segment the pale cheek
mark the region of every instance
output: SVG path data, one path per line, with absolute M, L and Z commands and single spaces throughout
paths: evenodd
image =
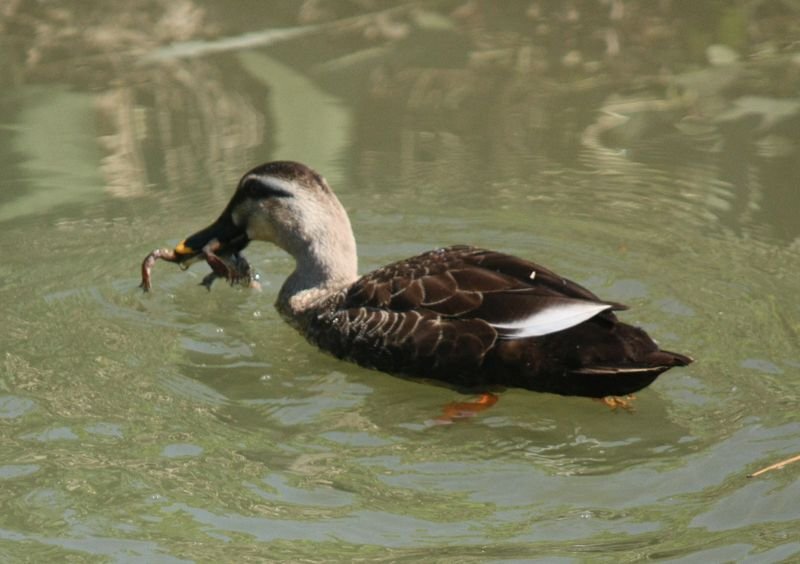
M 270 223 L 260 218 L 253 218 L 249 223 L 247 229 L 248 237 L 253 240 L 274 241 L 274 231 Z

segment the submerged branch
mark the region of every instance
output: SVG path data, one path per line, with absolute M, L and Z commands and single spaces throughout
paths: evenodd
M 209 41 L 197 40 L 175 42 L 167 46 L 157 49 L 142 58 L 142 63 L 154 63 L 180 59 L 200 57 L 217 53 L 238 50 L 267 46 L 312 34 L 351 27 L 363 26 L 379 17 L 384 17 L 390 14 L 408 11 L 416 7 L 414 3 L 385 9 L 381 11 L 353 16 L 324 23 L 287 28 L 269 29 Z

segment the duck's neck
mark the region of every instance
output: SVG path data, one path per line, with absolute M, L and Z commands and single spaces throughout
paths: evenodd
M 304 315 L 333 293 L 353 283 L 357 278 L 357 258 L 356 245 L 349 221 L 345 218 L 345 222 L 339 223 L 335 229 L 327 229 L 318 237 L 283 247 L 294 257 L 296 264 L 295 269 L 287 279 L 281 288 L 276 305 L 277 309 L 285 316 L 301 324 Z

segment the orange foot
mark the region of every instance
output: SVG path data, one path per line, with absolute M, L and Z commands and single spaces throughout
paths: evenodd
M 601 398 L 594 398 L 596 402 L 597 400 L 605 404 L 613 411 L 615 411 L 620 408 L 630 413 L 634 413 L 635 409 L 632 403 L 636 398 L 634 394 L 630 394 L 625 396 L 608 396 Z
M 488 409 L 500 400 L 498 396 L 491 393 L 482 393 L 477 400 L 470 402 L 451 402 L 444 407 L 442 415 L 434 420 L 434 424 L 450 424 L 455 421 L 473 417 L 480 412 Z

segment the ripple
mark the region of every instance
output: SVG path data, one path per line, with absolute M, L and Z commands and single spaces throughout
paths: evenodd
M 42 442 L 48 442 L 68 440 L 70 441 L 78 439 L 78 436 L 68 427 L 56 427 L 58 428 L 53 428 L 37 433 L 30 433 L 22 436 L 23 439 L 35 440 Z
M 8 465 L 0 466 L 0 480 L 12 479 L 27 476 L 40 470 L 40 466 L 35 464 L 12 464 Z
M 782 374 L 783 370 L 773 363 L 764 359 L 749 358 L 742 361 L 739 365 L 745 368 L 751 369 L 768 374 Z
M 168 458 L 191 457 L 199 456 L 203 453 L 204 449 L 197 445 L 186 443 L 177 443 L 175 444 L 168 445 L 161 451 L 161 456 Z
M 83 427 L 87 432 L 96 435 L 118 438 L 123 438 L 123 433 L 120 426 L 112 423 L 101 422 Z
M 11 419 L 18 418 L 33 410 L 36 406 L 36 403 L 32 400 L 22 397 L 10 395 L 3 396 L 0 396 L 0 418 L 5 419 Z

